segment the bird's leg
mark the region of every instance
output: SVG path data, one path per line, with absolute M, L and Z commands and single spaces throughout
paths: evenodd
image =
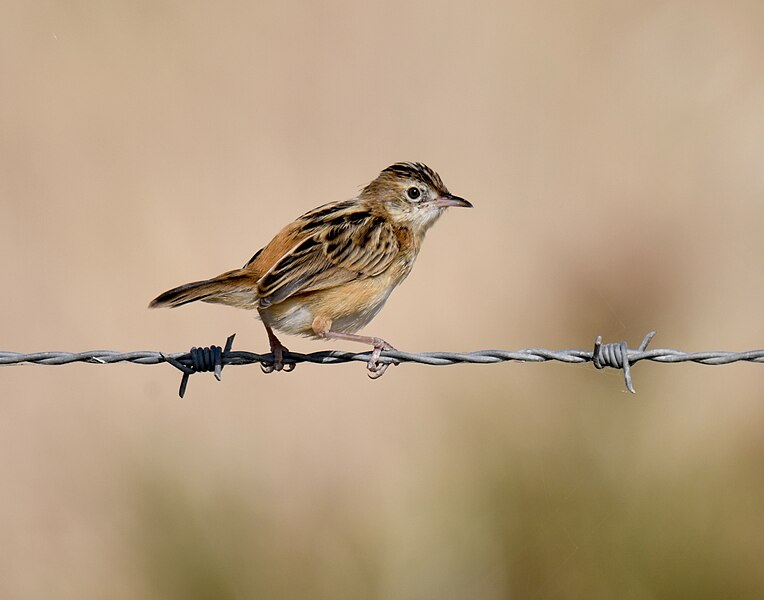
M 382 376 L 391 363 L 379 363 L 380 355 L 382 350 L 395 350 L 395 348 L 384 340 L 380 338 L 347 333 L 334 332 L 329 329 L 315 332 L 325 339 L 332 339 L 352 341 L 372 345 L 373 349 L 372 353 L 367 364 L 368 374 L 370 378 L 375 379 Z M 399 364 L 395 362 L 391 364 Z
M 266 373 L 270 373 L 274 371 L 279 371 L 283 370 L 287 372 L 294 370 L 296 364 L 292 363 L 285 365 L 283 362 L 284 353 L 290 351 L 278 339 L 269 325 L 263 321 L 268 337 L 271 351 L 274 356 L 274 363 L 261 363 L 261 369 Z

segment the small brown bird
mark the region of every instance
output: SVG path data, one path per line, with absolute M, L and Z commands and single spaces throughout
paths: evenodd
M 284 228 L 240 269 L 229 271 L 211 279 L 186 284 L 163 293 L 150 303 L 150 307 L 175 307 L 196 301 L 224 304 L 240 308 L 257 310 L 267 332 L 274 362 L 262 368 L 267 372 L 282 370 L 285 348 L 274 334 L 274 330 L 321 339 L 351 340 L 372 345 L 373 351 L 368 363 L 369 377 L 376 378 L 383 374 L 388 365 L 379 363 L 380 352 L 394 348 L 381 338 L 355 334 L 379 312 L 392 291 L 410 273 L 427 231 L 448 207 L 472 207 L 471 203 L 450 193 L 437 173 L 424 164 L 403 162 L 387 167 L 353 199 L 323 205 L 303 215 Z

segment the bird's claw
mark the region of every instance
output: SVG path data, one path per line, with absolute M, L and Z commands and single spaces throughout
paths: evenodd
M 284 363 L 283 359 L 284 353 L 289 352 L 287 348 L 283 346 L 276 347 L 272 347 L 271 350 L 275 360 L 271 363 L 263 362 L 260 365 L 263 372 L 267 374 L 276 371 L 280 371 L 289 372 L 293 371 L 296 365 L 295 363 Z
M 367 364 L 368 373 L 366 374 L 372 379 L 376 379 L 380 378 L 391 364 L 398 365 L 398 361 L 394 361 L 391 363 L 380 363 L 380 359 L 382 350 L 396 350 L 393 346 L 381 339 L 375 340 L 372 353 Z

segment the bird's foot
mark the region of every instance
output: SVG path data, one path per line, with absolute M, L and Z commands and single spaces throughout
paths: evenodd
M 380 358 L 382 350 L 395 350 L 395 348 L 384 340 L 380 338 L 372 338 L 373 350 L 371 355 L 367 364 L 368 376 L 372 379 L 376 379 L 382 376 L 390 365 L 393 364 L 397 366 L 398 362 L 394 361 L 391 363 L 380 363 Z
M 261 363 L 261 368 L 264 373 L 270 373 L 274 371 L 282 371 L 289 372 L 293 371 L 295 367 L 295 363 L 288 363 L 286 364 L 283 362 L 284 354 L 289 352 L 288 348 L 287 348 L 280 343 L 271 345 L 271 352 L 274 357 L 274 361 L 271 363 Z

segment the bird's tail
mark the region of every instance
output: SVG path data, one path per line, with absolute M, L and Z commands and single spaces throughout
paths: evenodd
M 242 273 L 241 270 L 235 270 L 220 275 L 212 279 L 188 283 L 164 292 L 150 302 L 149 308 L 169 307 L 173 308 L 197 301 L 226 304 L 244 308 L 255 308 L 257 304 L 257 297 L 256 288 L 251 275 Z

